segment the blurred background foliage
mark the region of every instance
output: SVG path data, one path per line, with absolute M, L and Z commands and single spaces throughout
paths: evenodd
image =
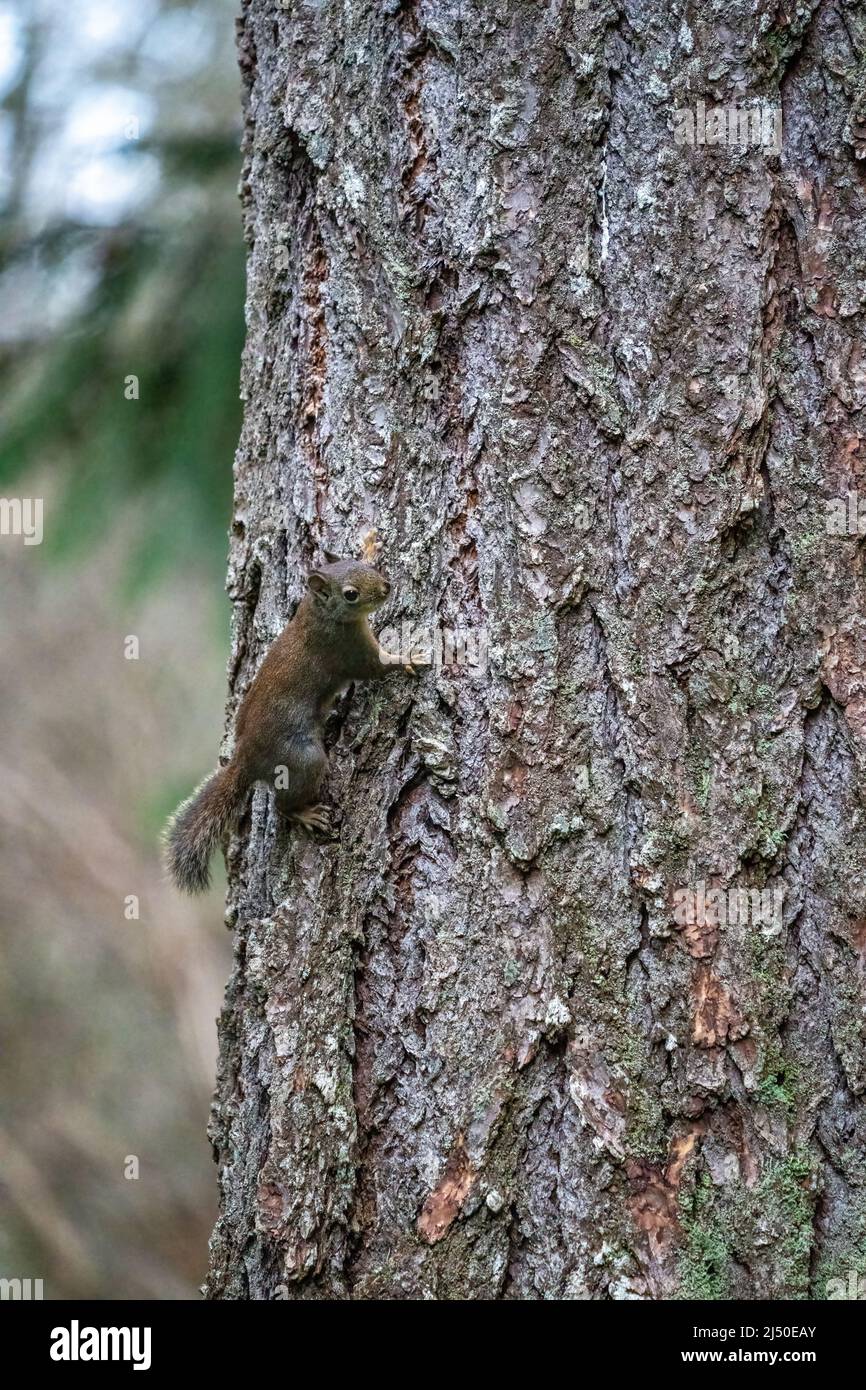
M 229 610 L 222 589 L 231 495 L 231 463 L 240 425 L 239 362 L 243 335 L 243 249 L 237 191 L 240 114 L 232 0 L 75 0 L 0 0 L 0 496 L 44 497 L 44 543 L 0 536 L 0 925 L 0 1277 L 43 1278 L 46 1298 L 196 1298 L 215 1209 L 215 1180 L 205 1130 L 216 1053 L 214 1021 L 229 966 L 230 939 L 221 924 L 220 883 L 201 905 L 180 901 L 162 880 L 157 835 L 166 813 L 215 764 L 222 725 Z M 125 638 L 138 637 L 139 660 L 125 659 Z

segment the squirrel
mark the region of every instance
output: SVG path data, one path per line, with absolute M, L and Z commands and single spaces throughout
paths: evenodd
M 326 552 L 326 562 L 308 574 L 306 592 L 291 620 L 270 647 L 240 705 L 235 724 L 235 750 L 227 765 L 216 770 L 177 810 L 165 829 L 166 867 L 178 888 L 189 893 L 203 892 L 209 885 L 209 863 L 213 850 L 241 816 L 249 789 L 259 781 L 274 787 L 277 812 L 310 831 L 330 832 L 330 809 L 317 800 L 327 761 L 323 738 L 324 723 L 336 696 L 352 681 L 382 679 L 391 672 L 431 665 L 426 655 L 413 652 L 408 661 L 381 648 L 366 619 L 389 595 L 391 583 L 369 563 L 335 558 Z

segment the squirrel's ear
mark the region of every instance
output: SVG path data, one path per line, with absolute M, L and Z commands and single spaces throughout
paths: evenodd
M 341 558 L 339 555 L 334 552 L 327 549 L 323 549 L 322 552 L 325 562 L 329 564 L 338 563 Z
M 307 582 L 308 587 L 315 595 L 320 596 L 324 595 L 328 589 L 328 583 L 325 577 L 317 571 L 313 571 L 308 577 Z

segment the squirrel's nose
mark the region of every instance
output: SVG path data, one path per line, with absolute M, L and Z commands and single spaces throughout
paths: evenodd
M 390 593 L 391 587 L 391 582 L 383 577 L 382 582 L 385 594 Z

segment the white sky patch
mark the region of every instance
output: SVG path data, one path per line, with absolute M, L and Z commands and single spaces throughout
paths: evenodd
M 66 186 L 66 214 L 71 219 L 93 224 L 110 225 L 120 220 L 133 207 L 153 194 L 159 182 L 160 166 L 156 156 L 112 154 L 93 158 L 80 163 L 68 179 Z
M 44 336 L 45 332 L 61 331 L 67 322 L 85 303 L 99 277 L 99 273 L 88 251 L 80 249 L 67 256 L 62 266 L 48 273 L 35 262 L 15 265 L 0 276 L 0 296 L 4 309 L 0 322 L 0 343 L 11 344 L 28 341 L 34 336 Z M 39 306 L 38 317 L 34 318 L 34 304 Z
M 134 116 L 139 122 L 141 136 L 146 134 L 153 119 L 153 102 L 136 89 L 115 86 L 92 89 L 76 100 L 69 110 L 64 126 L 59 138 L 65 146 L 76 153 L 87 153 L 105 152 L 124 142 L 127 122 Z
M 13 142 L 15 134 L 12 117 L 7 112 L 0 112 L 0 206 L 4 203 L 11 193 L 11 163 L 13 151 Z
M 140 57 L 160 68 L 165 75 L 175 77 L 195 73 L 205 64 L 213 48 L 215 36 L 213 24 L 194 9 L 178 9 L 165 12 L 151 25 L 138 50 Z
M 84 38 L 91 43 L 102 48 L 121 47 L 129 43 L 130 22 L 133 6 L 122 3 L 106 3 L 106 0 L 77 0 L 74 9 L 76 26 Z M 146 4 L 140 8 L 149 9 Z
M 37 222 L 50 222 L 57 214 L 96 225 L 108 225 L 124 216 L 153 191 L 159 168 L 157 157 L 141 152 L 125 132 L 131 119 L 137 119 L 139 138 L 147 134 L 154 118 L 154 103 L 135 89 L 118 86 L 92 86 L 74 98 L 66 111 L 58 115 L 58 127 L 53 139 L 41 141 L 32 168 L 27 200 L 29 215 Z
M 154 100 L 130 84 L 82 80 L 82 75 L 109 69 L 126 54 L 133 52 L 158 12 L 154 0 L 77 0 L 73 6 L 60 0 L 29 0 L 31 10 L 45 27 L 46 35 L 30 91 L 34 118 L 43 130 L 28 176 L 25 201 L 28 216 L 36 229 L 64 216 L 103 226 L 123 218 L 153 190 L 155 158 L 138 153 L 126 132 L 129 121 L 137 120 L 139 138 L 149 132 L 154 118 Z
M 0 96 L 4 96 L 14 82 L 20 66 L 23 52 L 20 23 L 7 5 L 0 4 Z

